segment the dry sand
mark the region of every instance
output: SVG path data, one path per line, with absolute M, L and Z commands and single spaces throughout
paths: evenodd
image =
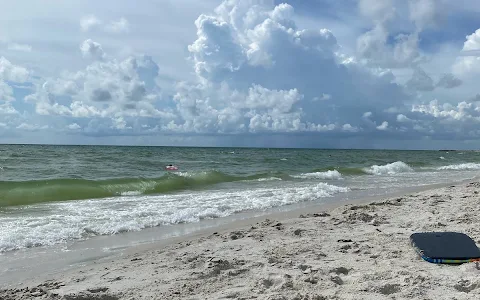
M 281 221 L 269 219 L 233 230 L 193 238 L 177 243 L 154 249 L 138 251 L 109 262 L 96 263 L 50 278 L 38 278 L 34 281 L 22 283 L 22 287 L 0 290 L 0 299 L 214 299 L 434 299 L 480 299 L 480 270 L 475 263 L 452 266 L 431 264 L 420 259 L 409 244 L 409 236 L 414 232 L 431 231 L 456 231 L 466 233 L 480 244 L 480 217 L 479 182 L 466 183 L 360 205 L 346 205 L 327 212 L 313 211 L 309 214 Z

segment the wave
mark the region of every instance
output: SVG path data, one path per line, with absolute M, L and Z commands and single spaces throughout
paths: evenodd
M 460 164 L 456 164 L 443 166 L 437 168 L 437 170 L 480 170 L 480 164 L 478 163 L 464 163 Z
M 309 201 L 319 201 L 323 198 L 332 196 L 336 194 L 348 192 L 349 188 L 332 185 L 325 183 L 300 185 L 292 184 L 282 187 L 245 189 L 224 191 L 220 190 L 215 190 L 167 195 L 142 196 L 137 199 L 127 198 L 116 198 L 109 201 L 82 201 L 70 203 L 59 203 L 59 208 L 63 215 L 62 219 L 48 210 L 41 210 L 28 218 L 18 218 L 6 223 L 0 232 L 0 253 L 25 248 L 58 244 L 71 240 L 85 239 L 94 236 L 119 234 L 117 233 L 137 231 L 147 228 L 185 223 L 191 223 L 206 219 L 220 218 L 246 211 L 261 210 Z M 11 208 L 12 211 L 21 212 L 22 208 Z
M 313 173 L 314 174 L 318 174 L 319 178 L 325 177 L 321 179 L 340 179 L 341 176 L 370 175 L 391 175 L 399 173 L 409 172 L 413 172 L 415 170 L 410 165 L 401 161 L 396 162 L 383 165 L 373 165 L 369 167 L 330 167 L 319 169 L 315 169 L 311 176 L 314 177 Z M 420 166 L 425 164 L 419 162 L 414 163 L 414 165 Z M 319 174 L 321 173 L 325 173 L 325 175 Z M 333 173 L 326 173 L 331 172 Z
M 151 194 L 163 194 L 178 191 L 193 189 L 201 189 L 216 184 L 240 181 L 255 181 L 270 180 L 274 177 L 280 179 L 288 178 L 287 174 L 265 173 L 248 176 L 234 176 L 215 171 L 207 171 L 209 172 L 190 173 L 186 172 L 180 173 L 170 173 L 158 178 L 124 178 L 101 180 L 71 179 L 58 179 L 26 181 L 0 181 L 0 207 L 32 204 L 45 202 L 104 198 L 118 196 L 148 195 Z
M 292 177 L 294 178 L 309 179 L 326 179 L 331 180 L 342 179 L 342 175 L 339 171 L 335 170 L 330 170 L 322 172 L 305 173 L 297 175 L 293 175 Z
M 369 174 L 374 175 L 390 175 L 400 173 L 408 172 L 412 172 L 415 170 L 414 169 L 405 163 L 401 161 L 396 161 L 398 162 L 391 163 L 384 165 L 374 165 L 368 168 L 365 168 L 364 171 Z
M 280 181 L 283 179 L 276 177 L 268 177 L 266 178 L 260 178 L 255 180 L 258 181 L 275 181 L 280 180 Z
M 332 171 L 336 171 L 340 173 L 342 175 L 364 175 L 368 174 L 364 171 L 364 168 L 346 167 L 340 167 L 328 166 L 330 167 L 316 169 L 312 170 L 312 173 L 316 173 Z

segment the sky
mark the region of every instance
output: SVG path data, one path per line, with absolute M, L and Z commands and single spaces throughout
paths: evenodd
M 86 144 L 184 146 L 280 147 L 415 149 L 478 149 L 480 145 L 480 86 L 477 79 L 480 72 L 480 3 L 476 0 L 284 0 L 149 0 L 141 1 L 107 0 L 100 1 L 82 0 L 59 1 L 55 0 L 0 0 L 0 143 Z

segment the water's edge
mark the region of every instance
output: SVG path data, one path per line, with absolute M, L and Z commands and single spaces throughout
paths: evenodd
M 424 191 L 436 189 L 453 185 L 459 185 L 478 180 L 479 176 L 474 178 L 457 181 L 421 186 L 381 195 L 346 199 L 330 203 L 322 203 L 310 202 L 274 208 L 259 212 L 244 212 L 222 218 L 172 226 L 150 228 L 135 232 L 128 232 L 110 236 L 99 236 L 86 240 L 70 242 L 66 245 L 60 245 L 32 248 L 0 254 L 0 263 L 3 267 L 3 271 L 0 275 L 0 287 L 11 287 L 33 280 L 44 280 L 48 277 L 57 277 L 64 272 L 70 272 L 81 266 L 87 266 L 92 263 L 116 259 L 123 256 L 155 249 L 159 249 L 165 246 L 200 237 L 210 235 L 215 232 L 226 232 L 254 224 L 267 218 L 278 220 L 283 220 L 297 217 L 302 214 L 310 213 L 314 211 L 329 211 L 348 204 L 363 204 L 407 195 Z

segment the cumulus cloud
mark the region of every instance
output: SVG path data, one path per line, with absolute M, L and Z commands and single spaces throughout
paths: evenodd
M 480 72 L 480 29 L 477 29 L 475 32 L 467 36 L 460 54 L 457 58 L 455 63 L 453 67 L 453 73 L 462 78 L 467 77 L 473 75 L 478 75 Z
M 64 118 L 61 127 L 71 134 L 83 134 L 95 136 L 177 133 L 183 136 L 198 134 L 227 136 L 237 134 L 257 136 L 267 133 L 318 135 L 339 137 L 360 136 L 418 137 L 428 135 L 444 136 L 459 133 L 446 127 L 469 129 L 478 116 L 475 101 L 467 101 L 463 104 L 417 103 L 417 93 L 429 92 L 437 88 L 450 89 L 462 85 L 462 79 L 451 73 L 430 76 L 419 64 L 422 56 L 418 48 L 420 31 L 435 25 L 438 14 L 437 2 L 424 0 L 411 1 L 409 18 L 414 31 L 391 35 L 390 26 L 398 16 L 394 1 L 361 0 L 358 8 L 362 15 L 372 21 L 372 29 L 360 36 L 357 42 L 359 57 L 347 55 L 339 44 L 333 32 L 326 28 L 302 29 L 296 23 L 295 8 L 288 4 L 273 5 L 273 1 L 253 0 L 249 1 L 227 0 L 210 13 L 201 15 L 195 20 L 196 36 L 187 48 L 195 77 L 188 81 L 177 82 L 165 92 L 158 79 L 161 67 L 149 56 L 133 56 L 120 60 L 106 55 L 100 44 L 88 38 L 80 46 L 81 53 L 91 60 L 86 68 L 75 72 L 66 72 L 56 78 L 47 78 L 35 83 L 35 92 L 25 98 L 37 114 Z M 103 22 L 90 15 L 81 22 L 83 31 L 100 30 L 119 33 L 128 31 L 129 23 L 124 19 Z M 398 84 L 395 75 L 389 68 L 413 68 L 412 77 L 403 85 Z M 12 93 L 0 84 L 0 93 L 11 99 Z
M 100 60 L 104 58 L 105 54 L 100 44 L 91 40 L 92 39 L 87 39 L 81 44 L 80 49 L 82 53 L 83 56 L 88 58 Z
M 2 115 L 2 120 L 5 121 L 5 116 L 19 115 L 19 113 L 15 107 L 10 103 L 15 100 L 14 96 L 14 92 L 12 86 L 6 82 L 8 81 L 22 83 L 27 81 L 30 76 L 30 72 L 25 68 L 13 64 L 8 60 L 2 56 L 0 59 L 0 115 Z
M 55 79 L 49 79 L 36 87 L 36 92 L 26 97 L 26 101 L 35 105 L 35 112 L 40 115 L 53 115 L 77 118 L 115 118 L 124 117 L 135 118 L 139 117 L 150 118 L 164 118 L 169 120 L 173 114 L 156 108 L 153 101 L 158 96 L 149 93 L 156 91 L 152 84 L 152 79 L 148 74 L 153 70 L 158 71 L 158 66 L 148 57 L 142 56 L 140 57 L 130 57 L 122 61 L 111 60 L 107 61 L 96 61 L 89 65 L 85 70 L 74 73 L 65 73 L 63 77 Z
M 461 121 L 469 119 L 471 120 L 480 121 L 480 108 L 477 103 L 470 103 L 463 101 L 455 105 L 448 103 L 440 104 L 438 100 L 434 100 L 426 104 L 421 104 L 413 105 L 412 112 L 417 112 L 434 117 L 435 118 L 440 118 L 452 121 L 453 120 Z
M 293 7 L 287 4 L 274 5 L 260 0 L 254 0 L 248 6 L 242 1 L 224 1 L 212 14 L 202 14 L 196 19 L 197 37 L 188 47 L 197 81 L 176 83 L 172 97 L 162 95 L 155 79 L 160 71 L 158 65 L 149 57 L 131 57 L 121 61 L 106 57 L 101 45 L 89 39 L 84 41 L 80 48 L 83 55 L 95 59 L 86 69 L 73 73 L 66 73 L 58 78 L 49 78 L 36 86 L 36 92 L 26 97 L 27 102 L 34 104 L 36 113 L 42 115 L 55 115 L 70 118 L 90 118 L 89 125 L 81 132 L 92 133 L 95 125 L 102 132 L 165 132 L 223 134 L 277 132 L 281 133 L 302 132 L 320 133 L 337 132 L 346 134 L 356 132 L 368 133 L 377 131 L 375 122 L 384 121 L 395 122 L 395 118 L 384 112 L 391 105 L 402 106 L 403 101 L 408 97 L 401 86 L 395 83 L 393 74 L 389 70 L 367 69 L 354 59 L 339 52 L 340 48 L 333 33 L 327 29 L 299 29 L 294 21 L 295 12 Z M 91 29 L 103 23 L 91 16 L 82 22 L 84 29 Z M 376 112 L 367 123 L 361 116 L 365 111 Z M 143 125 L 135 124 L 135 117 Z M 82 124 L 74 120 L 69 124 Z
M 100 26 L 102 23 L 96 16 L 92 15 L 88 15 L 83 17 L 82 18 L 80 21 L 80 27 L 82 31 L 87 32 L 91 30 L 96 27 Z
M 255 132 L 260 129 L 284 132 L 297 131 L 323 131 L 340 130 L 352 131 L 361 121 L 358 117 L 358 102 L 365 110 L 374 109 L 387 108 L 383 98 L 388 96 L 392 103 L 399 103 L 407 96 L 403 94 L 401 87 L 392 82 L 392 72 L 379 72 L 366 69 L 351 59 L 337 54 L 339 46 L 335 37 L 328 29 L 299 30 L 293 20 L 294 9 L 289 4 L 282 4 L 277 6 L 267 5 L 262 1 L 254 1 L 256 5 L 245 7 L 241 1 L 226 1 L 216 9 L 216 14 L 200 16 L 195 23 L 197 27 L 197 40 L 189 46 L 201 88 L 194 94 L 185 93 L 176 96 L 179 100 L 177 107 L 182 114 L 184 125 L 200 122 L 200 118 L 194 116 L 191 112 L 203 108 L 202 120 L 209 116 L 211 122 L 222 112 L 218 107 L 231 106 L 238 117 L 234 118 L 239 122 L 234 128 Z M 285 109 L 261 111 L 265 108 L 265 103 L 274 103 L 271 95 L 275 96 Z M 219 86 L 227 87 L 229 97 L 221 95 Z M 212 129 L 215 123 L 198 127 Z M 330 99 L 335 94 L 335 101 L 317 101 Z M 252 93 L 256 96 L 256 100 L 252 102 Z M 293 94 L 302 96 L 285 97 Z M 229 103 L 222 99 L 232 99 Z M 248 103 L 243 107 L 238 103 Z M 341 108 L 342 114 L 337 113 Z
M 4 80 L 22 83 L 22 82 L 26 82 L 29 77 L 30 73 L 26 68 L 12 64 L 9 60 L 2 56 L 0 58 L 0 80 Z
M 36 131 L 48 129 L 49 127 L 48 125 L 30 124 L 26 123 L 22 123 L 16 127 L 18 129 L 28 131 Z
M 13 95 L 13 91 L 10 85 L 1 80 L 0 81 L 0 101 L 12 101 L 14 100 Z
M 81 129 L 81 126 L 76 123 L 71 123 L 73 124 L 70 124 L 66 127 L 71 130 L 76 130 Z
M 440 1 L 428 0 L 411 0 L 408 2 L 409 6 L 409 18 L 414 24 L 414 31 L 407 33 L 393 34 L 390 28 L 390 24 L 399 16 L 396 5 L 398 2 L 390 1 L 360 0 L 358 6 L 360 14 L 367 19 L 373 21 L 373 28 L 357 38 L 357 51 L 360 58 L 370 65 L 391 68 L 402 68 L 416 66 L 424 61 L 424 57 L 419 48 L 419 34 L 424 30 L 435 25 L 439 17 L 439 10 Z
M 408 122 L 412 120 L 410 119 L 404 115 L 402 114 L 398 114 L 397 117 L 397 121 L 401 123 L 406 122 Z
M 378 130 L 382 130 L 383 131 L 388 129 L 388 127 L 389 123 L 387 121 L 383 121 L 385 122 L 382 122 L 382 124 L 376 127 Z
M 0 115 L 16 115 L 20 113 L 12 106 L 11 102 L 5 102 L 2 104 L 0 104 Z

